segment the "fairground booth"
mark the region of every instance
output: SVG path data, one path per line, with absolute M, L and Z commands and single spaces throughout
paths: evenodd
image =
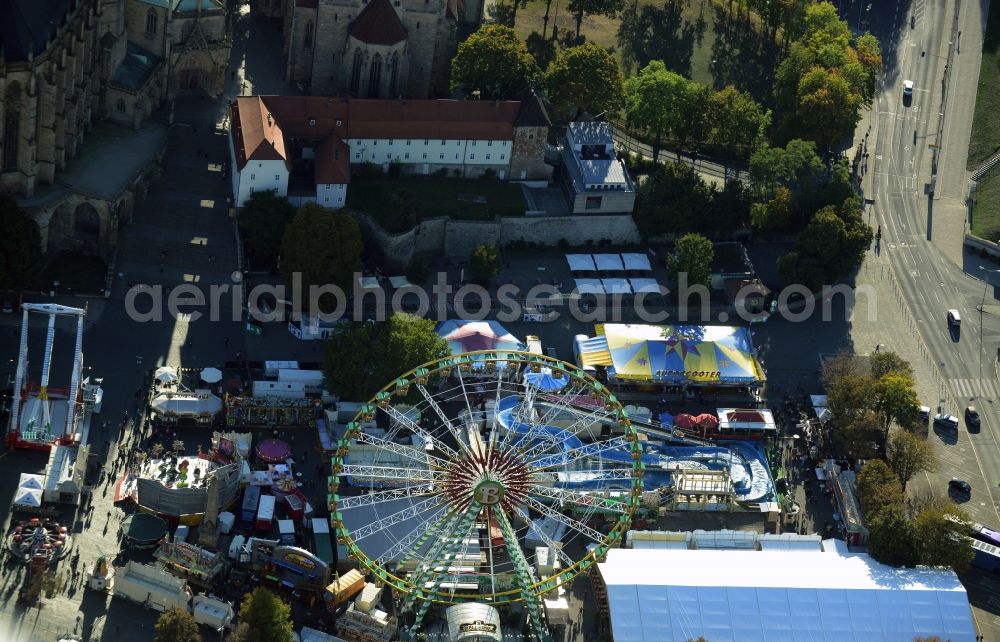
M 680 394 L 689 399 L 708 394 L 717 399 L 729 397 L 759 400 L 766 380 L 763 369 L 758 360 L 748 328 L 727 326 L 608 324 L 597 324 L 595 337 L 577 336 L 574 347 L 577 362 L 583 368 L 591 371 L 610 386 L 621 389 L 637 389 L 667 394 Z

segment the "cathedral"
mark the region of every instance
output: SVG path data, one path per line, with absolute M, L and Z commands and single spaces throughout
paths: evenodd
M 282 18 L 283 24 L 285 73 L 287 80 L 314 95 L 345 96 L 365 98 L 424 98 L 448 95 L 448 79 L 451 60 L 461 37 L 476 27 L 482 20 L 483 0 L 252 0 L 251 9 L 260 16 Z
M 0 0 L 0 137 L 0 190 L 17 196 L 22 208 L 38 223 L 46 248 L 106 254 L 115 239 L 118 220 L 127 220 L 142 184 L 141 176 L 127 177 L 128 186 L 99 193 L 70 183 L 62 173 L 70 160 L 78 156 L 98 121 L 111 121 L 138 130 L 156 110 L 180 93 L 195 91 L 220 97 L 225 85 L 231 45 L 230 32 L 224 5 L 218 0 Z

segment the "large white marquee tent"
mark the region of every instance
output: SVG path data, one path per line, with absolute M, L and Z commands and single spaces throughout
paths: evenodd
M 953 571 L 934 569 L 898 569 L 879 564 L 865 554 L 851 554 L 841 541 L 826 540 L 821 551 L 779 550 L 731 550 L 611 549 L 599 568 L 607 588 L 614 642 L 686 642 L 701 636 L 712 642 L 911 642 L 914 638 L 934 636 L 953 642 L 976 642 L 976 633 L 966 592 Z

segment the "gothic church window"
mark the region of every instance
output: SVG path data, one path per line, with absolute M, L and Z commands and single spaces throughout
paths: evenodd
M 314 26 L 313 21 L 309 20 L 306 24 L 305 32 L 304 36 L 303 45 L 305 49 L 311 49 L 313 42 L 313 36 Z
M 389 84 L 389 91 L 390 97 L 395 97 L 398 92 L 398 78 L 399 54 L 393 54 L 390 61 L 389 66 L 390 77 Z
M 355 52 L 352 68 L 352 71 L 350 87 L 352 92 L 356 94 L 358 91 L 360 84 L 360 78 L 363 65 L 363 55 L 360 49 Z
M 370 98 L 378 98 L 380 93 L 382 65 L 382 59 L 380 55 L 376 55 L 373 59 L 371 65 L 369 77 L 368 96 Z
M 3 147 L 2 170 L 13 170 L 17 168 L 21 93 L 20 86 L 17 82 L 13 82 L 7 88 L 5 100 L 5 113 L 3 125 Z
M 124 100 L 123 99 L 119 99 L 116 106 L 118 111 L 124 113 L 126 110 L 126 104 Z
M 146 22 L 146 34 L 154 34 L 157 32 L 158 22 L 158 16 L 156 10 L 151 7 L 147 13 Z

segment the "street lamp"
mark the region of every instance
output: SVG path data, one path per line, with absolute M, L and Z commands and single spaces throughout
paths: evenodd
M 984 276 L 984 288 L 981 301 L 979 308 L 979 342 L 980 346 L 979 355 L 979 378 L 982 379 L 982 365 L 983 343 L 983 316 L 986 292 L 990 284 Z M 979 266 L 978 270 L 989 273 L 1000 273 L 1000 269 L 988 269 L 983 266 Z

